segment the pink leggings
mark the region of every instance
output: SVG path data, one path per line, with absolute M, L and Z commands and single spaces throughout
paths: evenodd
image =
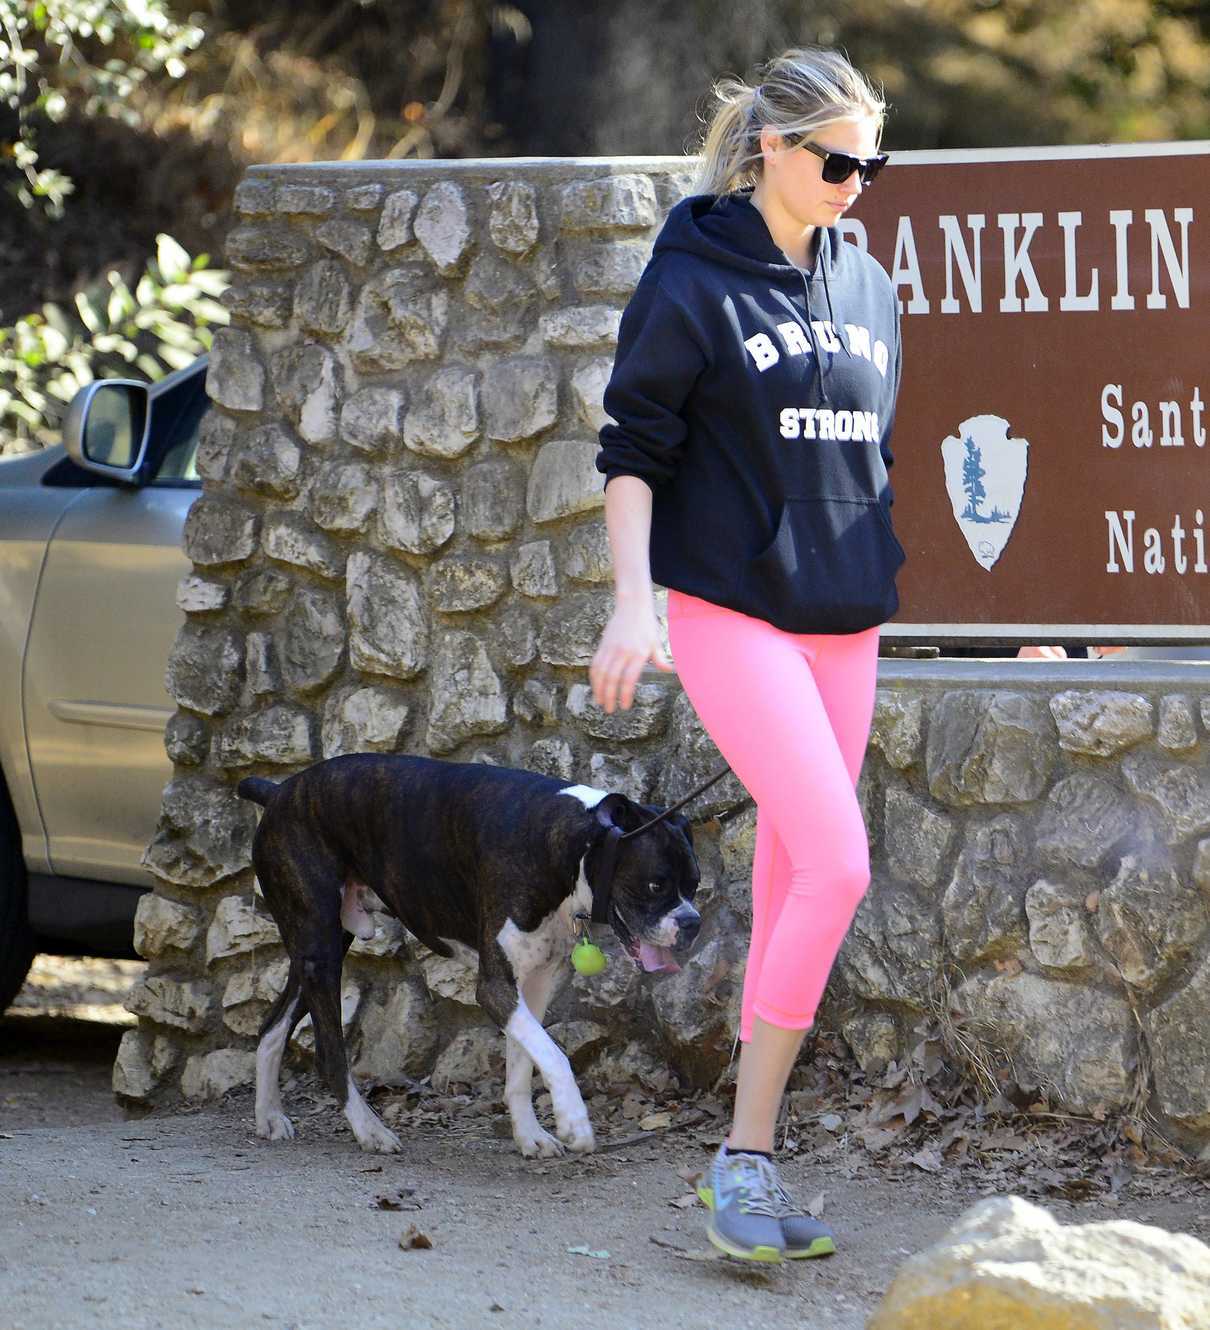
M 878 626 L 855 634 L 796 634 L 705 600 L 668 589 L 669 642 L 680 681 L 709 737 L 756 802 L 757 818 L 753 873 L 753 927 L 742 997 L 740 1039 L 750 1041 L 754 1014 L 774 1026 L 805 1030 L 812 1024 L 830 969 L 870 879 L 868 841 L 855 791 L 872 718 L 879 638 Z

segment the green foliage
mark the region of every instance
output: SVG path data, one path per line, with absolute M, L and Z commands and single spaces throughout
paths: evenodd
M 86 117 L 111 114 L 135 126 L 140 121 L 130 96 L 149 75 L 163 73 L 177 80 L 186 72 L 182 56 L 202 42 L 202 28 L 173 21 L 161 0 L 9 0 L 0 0 L 0 104 L 17 112 L 17 141 L 0 144 L 0 156 L 9 158 L 17 176 L 5 186 L 26 208 L 41 207 L 51 219 L 61 217 L 72 180 L 58 171 L 39 168 L 35 121 L 39 117 L 61 122 L 72 109 Z
M 230 315 L 218 299 L 229 285 L 226 272 L 208 269 L 208 255 L 191 256 L 170 236 L 159 234 L 156 254 L 131 290 L 117 270 L 108 271 L 94 286 L 77 294 L 71 311 L 50 303 L 8 328 L 0 328 L 0 453 L 25 451 L 57 441 L 65 410 L 79 388 L 99 377 L 140 375 L 152 381 L 188 364 L 211 347 L 212 325 L 227 323 Z

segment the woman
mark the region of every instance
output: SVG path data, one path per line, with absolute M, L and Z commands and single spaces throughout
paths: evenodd
M 622 320 L 614 368 L 603 399 L 609 417 L 595 465 L 606 475 L 605 517 L 613 555 L 616 604 L 589 669 L 595 699 L 607 711 L 632 705 L 635 682 L 648 660 L 667 671 L 652 593 L 652 579 L 668 588 L 668 635 L 680 680 L 705 729 L 757 805 L 752 931 L 742 998 L 741 1049 L 733 1123 L 702 1187 L 711 1242 L 733 1256 L 766 1262 L 834 1251 L 832 1231 L 795 1208 L 771 1160 L 779 1101 L 845 932 L 869 883 L 868 844 L 855 790 L 872 717 L 880 626 L 899 608 L 894 579 L 904 555 L 890 525 L 889 443 L 901 367 L 897 301 L 884 268 L 855 245 L 841 241 L 836 225 L 887 159 L 877 151 L 886 105 L 843 56 L 823 49 L 792 49 L 768 63 L 757 87 L 726 79 L 714 88 L 720 104 L 705 136 L 697 190 L 671 210 Z

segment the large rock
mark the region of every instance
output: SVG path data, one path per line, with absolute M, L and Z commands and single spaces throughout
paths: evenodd
M 181 1082 L 181 1089 L 186 1099 L 196 1101 L 208 1101 L 217 1099 L 232 1089 L 253 1084 L 256 1076 L 257 1053 L 224 1048 L 202 1055 L 194 1055 L 187 1060 Z
M 341 605 L 334 594 L 311 587 L 302 587 L 295 592 L 285 622 L 285 630 L 281 653 L 284 676 L 290 687 L 304 692 L 330 683 L 343 661 L 346 637 L 346 629 Z
M 526 510 L 534 523 L 544 523 L 598 509 L 602 503 L 602 493 L 594 462 L 599 447 L 595 441 L 568 439 L 550 441 L 543 444 L 534 460 L 529 477 L 526 495 Z
M 254 902 L 228 895 L 220 901 L 213 920 L 207 932 L 206 949 L 206 962 L 208 966 L 220 958 L 247 953 L 260 946 L 280 944 L 281 938 L 276 924 L 271 916 L 258 910 Z
M 1189 837 L 1203 834 L 1210 829 L 1210 783 L 1203 768 L 1188 763 L 1170 760 L 1146 751 L 1130 753 L 1123 761 L 1123 772 L 1128 785 L 1144 802 L 1158 812 L 1162 834 L 1170 845 Z
M 1104 757 L 1115 753 L 1151 736 L 1153 729 L 1153 710 L 1151 702 L 1142 695 L 1108 691 L 1067 690 L 1051 697 L 1049 707 L 1058 727 L 1060 746 L 1069 751 Z
M 1184 985 L 1165 1001 L 1146 1015 L 1146 1021 L 1157 1095 L 1164 1113 L 1190 1127 L 1204 1131 L 1210 1128 L 1210 1023 L 1206 1020 L 1210 1005 L 1210 958 L 1204 958 Z
M 472 228 L 467 200 L 462 189 L 452 181 L 443 181 L 430 188 L 421 203 L 413 224 L 415 236 L 442 274 L 448 276 L 454 273 L 472 241 Z
M 202 916 L 197 909 L 149 891 L 141 897 L 136 910 L 134 924 L 134 946 L 139 955 L 149 959 L 171 949 L 183 953 L 190 950 L 201 932 Z
M 254 339 L 248 333 L 228 327 L 222 327 L 215 331 L 209 355 L 206 383 L 208 395 L 220 405 L 234 411 L 259 412 L 264 405 L 265 369 L 256 351 Z
M 332 693 L 325 701 L 321 735 L 323 757 L 328 758 L 347 753 L 397 751 L 409 714 L 409 705 L 405 695 L 386 686 L 365 685 Z
M 418 264 L 386 270 L 366 283 L 362 290 L 349 325 L 343 333 L 344 344 L 356 370 L 366 373 L 395 370 L 417 361 L 436 361 L 441 355 L 449 313 L 449 294 L 443 290 L 434 290 L 427 271 Z
M 216 746 L 215 759 L 218 766 L 228 769 L 248 766 L 254 763 L 266 763 L 291 766 L 309 763 L 316 754 L 310 714 L 301 708 L 283 704 L 274 704 L 262 710 L 243 715 L 228 722 L 220 733 Z
M 403 440 L 408 449 L 423 456 L 451 459 L 463 455 L 476 440 L 480 431 L 477 376 L 474 370 L 452 366 L 435 373 L 416 396 L 405 418 Z
M 208 985 L 200 981 L 180 981 L 165 975 L 144 975 L 134 985 L 123 1003 L 127 1010 L 136 1015 L 173 1028 L 198 1034 L 205 1028 L 213 1006 L 213 995 Z
M 1079 969 L 1091 963 L 1092 955 L 1082 902 L 1077 891 L 1040 879 L 1031 886 L 1026 894 L 1025 905 L 1029 923 L 1029 939 L 1031 951 L 1040 964 L 1052 969 L 1063 970 Z
M 467 738 L 500 734 L 508 728 L 507 692 L 502 681 L 493 669 L 483 644 L 473 633 L 448 631 L 439 640 L 430 673 L 431 697 L 425 742 L 428 752 L 439 756 L 450 752 Z
M 915 894 L 900 884 L 876 879 L 861 902 L 839 952 L 837 965 L 849 989 L 863 999 L 898 1003 L 919 1011 L 927 1008 L 935 981 L 942 926 L 934 910 L 927 908 Z
M 489 1083 L 500 1081 L 503 1077 L 505 1062 L 505 1040 L 496 1028 L 485 1025 L 475 1025 L 459 1031 L 442 1050 L 434 1064 L 430 1079 L 431 1086 L 440 1093 L 446 1093 L 456 1084 L 472 1087 L 481 1093 Z
M 1054 762 L 1053 723 L 1042 701 L 1021 693 L 971 690 L 945 692 L 934 710 L 930 723 L 926 754 L 929 790 L 937 800 L 953 805 L 1029 803 L 1043 792 Z
M 611 598 L 600 594 L 582 593 L 565 595 L 551 607 L 544 617 L 539 640 L 539 650 L 542 660 L 550 664 L 581 667 L 589 665 L 595 653 L 605 626 L 612 612 Z
M 414 554 L 431 554 L 448 542 L 454 532 L 456 523 L 456 502 L 454 488 L 443 479 L 423 472 L 403 469 L 386 473 L 383 484 L 383 499 L 379 509 L 379 528 L 382 541 L 386 546 Z
M 256 549 L 260 520 L 259 515 L 248 506 L 203 493 L 192 506 L 185 520 L 183 531 L 183 546 L 185 554 L 196 564 L 206 567 L 243 561 Z
M 282 347 L 272 357 L 272 375 L 278 403 L 296 427 L 301 438 L 309 443 L 326 444 L 336 440 L 339 419 L 337 403 L 342 387 L 340 368 L 332 352 L 326 346 L 310 343 L 300 343 Z
M 245 655 L 244 643 L 240 634 L 230 628 L 187 621 L 179 631 L 169 654 L 166 678 L 167 690 L 181 706 L 210 716 L 226 714 L 238 703 L 242 686 Z
M 347 565 L 347 615 L 349 626 L 349 657 L 354 669 L 405 679 L 413 677 L 426 667 L 428 652 L 428 622 L 415 574 L 396 561 L 382 555 L 359 550 L 349 557 Z
M 1118 1109 L 1130 1101 L 1137 1062 L 1135 1023 L 1128 1003 L 1116 994 L 1023 971 L 970 978 L 952 993 L 953 1008 L 968 1018 L 968 1035 L 973 1035 L 997 1058 L 1006 1062 L 1017 1085 L 1026 1092 L 1041 1091 L 1060 1107 L 1081 1113 Z
M 724 908 L 710 921 L 710 936 L 679 961 L 682 970 L 671 975 L 657 974 L 645 981 L 649 986 L 658 1029 L 670 1061 L 684 1080 L 694 1087 L 707 1088 L 715 1082 L 731 1056 L 734 1032 L 738 1024 L 743 968 L 736 945 L 740 931 L 738 921 Z
M 527 252 L 537 240 L 539 232 L 536 192 L 530 184 L 517 181 L 496 181 L 487 188 L 491 204 L 488 222 L 489 235 L 495 246 L 516 256 Z
M 559 374 L 556 365 L 551 360 L 521 357 L 507 360 L 495 360 L 485 368 L 481 394 L 488 438 L 494 441 L 515 442 L 531 438 L 554 423 L 558 412 L 557 393 Z
M 869 747 L 881 751 L 890 765 L 899 770 L 906 769 L 918 760 L 922 744 L 924 725 L 923 698 L 908 696 L 892 689 L 880 688 L 876 690 L 869 742 Z
M 247 801 L 239 798 L 227 784 L 216 785 L 197 776 L 180 776 L 165 787 L 160 819 L 154 836 L 141 861 L 143 865 L 169 882 L 193 888 L 208 887 L 250 865 L 251 843 L 256 824 L 256 809 Z
M 713 741 L 703 727 L 687 695 L 682 691 L 674 695 L 669 726 L 670 742 L 666 740 L 665 759 L 653 797 L 665 805 L 676 803 L 726 766 Z M 728 769 L 722 778 L 697 795 L 690 806 L 695 823 L 733 808 L 749 799 L 747 791 L 736 775 Z M 743 857 L 747 855 L 749 839 L 740 827 L 740 842 L 724 865 L 729 877 L 741 873 L 750 878 L 751 857 L 744 866 Z M 729 833 L 725 829 L 723 839 L 724 848 L 729 842 Z M 736 824 L 729 822 L 724 827 L 729 828 Z
M 460 513 L 462 531 L 482 541 L 498 542 L 514 535 L 524 519 L 525 477 L 523 470 L 507 458 L 497 457 L 468 467 L 463 476 Z M 556 594 L 557 588 L 537 594 Z
M 275 511 L 266 517 L 263 538 L 264 552 L 272 559 L 312 571 L 323 577 L 334 580 L 343 577 L 346 565 L 344 550 L 313 524 L 305 515 L 295 512 Z M 274 613 L 281 605 L 265 605 L 263 609 L 253 612 Z M 274 599 L 280 598 L 280 592 L 274 592 Z
M 1114 960 L 1123 979 L 1134 987 L 1149 991 L 1163 981 L 1188 955 L 1203 933 L 1207 923 L 1207 903 L 1197 887 L 1184 883 L 1169 864 L 1150 864 L 1128 855 L 1122 859 L 1117 876 L 1099 896 L 1097 918 L 1101 943 Z
M 376 474 L 369 466 L 357 462 L 337 461 L 326 465 L 318 472 L 310 488 L 310 512 L 316 524 L 325 530 L 342 535 L 363 533 L 378 504 Z
M 654 185 L 649 176 L 635 173 L 606 176 L 595 180 L 577 181 L 565 185 L 560 192 L 561 227 L 564 231 L 646 229 L 658 221 L 658 205 Z
M 1134 828 L 1128 799 L 1114 786 L 1097 775 L 1080 771 L 1056 783 L 1042 807 L 1037 830 L 1037 850 L 1043 860 L 1060 868 L 1070 866 L 1094 870 Z
M 892 785 L 886 791 L 884 833 L 885 850 L 891 871 L 897 876 L 926 889 L 933 888 L 954 834 L 954 826 L 948 817 L 937 813 L 900 786 Z
M 658 683 L 639 683 L 635 685 L 631 707 L 607 712 L 594 700 L 591 684 L 574 682 L 568 690 L 566 703 L 568 714 L 578 721 L 586 733 L 594 738 L 617 742 L 653 737 L 666 731 L 672 698 L 670 689 Z
M 868 1326 L 868 1330 L 1055 1330 L 1197 1330 L 1210 1324 L 1210 1248 L 1190 1236 L 1124 1220 L 1061 1227 L 1046 1211 L 1018 1197 L 999 1196 L 982 1200 L 967 1210 L 940 1240 L 910 1258 L 900 1269 Z

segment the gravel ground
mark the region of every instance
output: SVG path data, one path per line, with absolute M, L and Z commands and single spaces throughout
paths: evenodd
M 936 1173 L 881 1165 L 856 1143 L 839 1142 L 826 1162 L 785 1159 L 782 1173 L 795 1195 L 820 1198 L 824 1217 L 839 1232 L 837 1255 L 763 1271 L 716 1255 L 704 1238 L 704 1214 L 683 1177 L 707 1164 L 712 1148 L 702 1128 L 668 1129 L 636 1140 L 635 1124 L 603 1113 L 595 1156 L 527 1163 L 499 1133 L 505 1127 L 497 1105 L 469 1102 L 462 1111 L 400 1124 L 403 1154 L 379 1158 L 359 1151 L 343 1119 L 309 1075 L 297 1074 L 284 1097 L 300 1133 L 293 1142 L 266 1143 L 253 1134 L 251 1091 L 236 1092 L 220 1105 L 127 1118 L 109 1093 L 110 1068 L 127 1016 L 119 1000 L 140 964 L 43 960 L 0 1030 L 0 1330 L 50 1330 L 251 1327 L 331 1328 L 623 1326 L 651 1330 L 719 1325 L 861 1330 L 902 1259 L 937 1238 L 970 1203 L 994 1190 L 971 1161 Z M 1207 1237 L 1210 1190 L 1192 1184 L 1170 1197 L 1152 1194 L 1046 1204 L 1063 1223 L 1125 1216 Z M 401 1245 L 414 1230 L 432 1243 L 427 1249 Z

